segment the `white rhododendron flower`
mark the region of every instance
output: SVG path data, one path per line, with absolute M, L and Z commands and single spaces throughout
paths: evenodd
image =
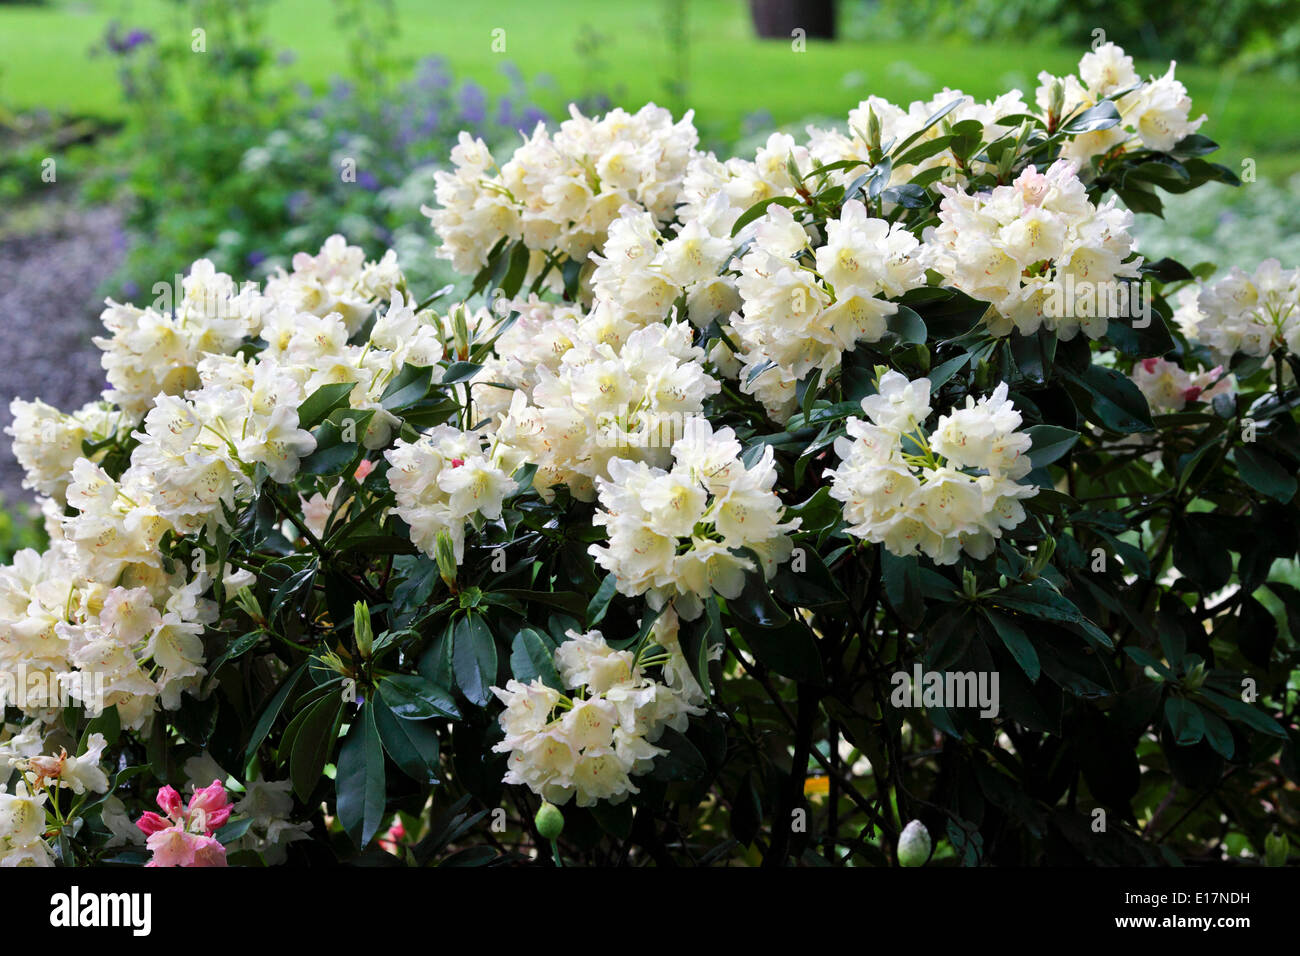
M 994 335 L 1007 335 L 1014 329 L 1027 336 L 1042 327 L 1055 331 L 1062 340 L 1072 339 L 1081 328 L 1092 339 L 1104 335 L 1108 324 L 1110 304 L 1124 281 L 1137 278 L 1140 260 L 1129 261 L 1135 244 L 1129 232 L 1133 214 L 1116 206 L 1113 198 L 1096 207 L 1088 198 L 1074 164 L 1061 159 L 1042 174 L 1030 165 L 1011 185 L 999 186 L 986 193 L 968 194 L 940 185 L 945 197 L 940 206 L 940 225 L 926 232 L 931 265 L 960 290 L 993 306 L 985 324 Z
M 410 526 L 412 543 L 430 556 L 434 555 L 439 532 L 446 532 L 453 542 L 457 564 L 463 561 L 466 523 L 479 517 L 494 519 L 500 517 L 503 499 L 516 486 L 512 475 L 518 458 L 514 450 L 475 431 L 463 431 L 447 424 L 430 430 L 412 443 L 401 439 L 384 454 L 391 466 L 387 477 L 398 502 L 393 511 Z
M 4 431 L 12 437 L 14 454 L 24 471 L 23 486 L 61 502 L 71 477 L 72 468 L 77 459 L 83 457 L 83 443 L 98 444 L 116 436 L 120 429 L 132 423 L 122 411 L 105 402 L 90 402 L 74 413 L 66 414 L 40 400 L 26 401 L 15 398 L 9 407 L 14 420 Z
M 1252 275 L 1235 266 L 1224 278 L 1202 287 L 1198 300 L 1199 317 L 1195 324 L 1195 337 L 1225 360 L 1238 352 L 1255 357 L 1267 357 L 1274 349 L 1284 346 L 1293 351 L 1300 349 L 1300 269 L 1283 270 L 1278 259 L 1265 260 Z
M 27 790 L 25 784 L 20 782 L 11 794 L 0 784 L 0 867 L 47 867 L 55 865 L 53 853 L 43 838 L 46 828 L 46 792 L 42 790 L 32 794 Z
M 377 302 L 386 302 L 405 289 L 405 280 L 397 263 L 396 253 L 390 250 L 378 262 L 367 262 L 362 248 L 348 245 L 344 236 L 336 234 L 328 238 L 316 256 L 301 251 L 292 258 L 292 273 L 281 269 L 267 281 L 265 295 L 280 309 L 297 313 L 309 313 L 319 316 L 338 315 L 351 335 L 373 314 Z
M 840 218 L 827 223 L 826 243 L 812 253 L 808 234 L 785 207 L 773 206 L 758 224 L 753 249 L 742 258 L 737 284 L 743 308 L 730 321 L 741 350 L 740 389 L 759 398 L 774 418 L 782 421 L 793 411 L 796 383 L 815 368 L 828 373 L 838 370 L 843 352 L 852 351 L 859 342 L 877 342 L 885 335 L 888 317 L 897 312 L 897 304 L 888 300 L 925 284 L 925 269 L 918 240 L 904 228 L 868 216 L 860 200 L 845 202 Z
M 103 752 L 107 745 L 105 737 L 98 732 L 88 736 L 86 752 L 79 755 L 69 755 L 66 750 L 61 748 L 59 754 L 33 756 L 26 759 L 11 759 L 10 765 L 21 771 L 30 789 L 37 791 L 43 788 L 68 789 L 78 796 L 89 792 L 106 793 L 110 785 L 106 774 L 100 766 Z
M 686 314 L 694 324 L 704 329 L 712 320 L 726 316 L 740 306 L 734 280 L 720 273 L 734 251 L 735 241 L 729 236 L 730 224 L 726 219 L 702 217 L 688 220 L 673 238 L 667 239 L 659 232 L 653 215 L 634 206 L 627 206 L 612 224 L 601 255 L 593 251 L 590 259 L 597 265 L 590 278 L 595 302 L 612 306 L 620 317 L 640 325 L 664 320 L 680 297 L 685 296 Z
M 799 521 L 781 522 L 783 507 L 773 488 L 776 478 L 771 447 L 749 468 L 739 460 L 740 446 L 729 427 L 714 431 L 705 419 L 693 420 L 685 435 L 673 444 L 671 471 L 619 458 L 610 461 L 609 477 L 596 480 L 602 510 L 592 520 L 608 530 L 609 545 L 592 545 L 589 550 L 599 564 L 615 576 L 618 592 L 631 596 L 645 594 L 652 609 L 672 602 L 678 615 L 689 620 L 700 615 L 704 600 L 714 593 L 733 599 L 743 590 L 745 573 L 758 568 L 738 551 L 747 547 L 759 557 L 763 573 L 769 578 L 792 551 L 788 533 L 798 527 Z
M 1057 120 L 1097 106 L 1103 99 L 1113 99 L 1121 120 L 1118 125 L 1074 135 L 1064 142 L 1061 157 L 1085 165 L 1091 158 L 1122 150 L 1142 147 L 1162 152 L 1169 152 L 1183 139 L 1195 132 L 1206 120 L 1205 116 L 1190 120 L 1191 101 L 1183 84 L 1174 78 L 1176 63 L 1171 63 L 1165 75 L 1143 81 L 1135 70 L 1132 58 L 1113 42 L 1107 42 L 1081 57 L 1077 76 L 1055 77 L 1046 72 L 1040 73 L 1036 97 L 1037 106 L 1046 114 L 1051 108 L 1054 95 L 1060 96 L 1059 111 L 1052 119 Z
M 991 395 L 977 400 L 968 395 L 966 405 L 940 417 L 933 432 L 927 435 L 923 424 L 931 412 L 927 378 L 910 382 L 898 372 L 888 371 L 880 377 L 878 394 L 864 399 L 861 405 L 870 422 L 851 417 L 847 423 L 848 437 L 837 439 L 834 448 L 842 463 L 830 473 L 832 497 L 842 502 L 849 532 L 901 556 L 923 553 L 939 564 L 955 564 L 962 551 L 976 558 L 988 557 L 1003 531 L 1016 527 L 1026 516 L 1020 500 L 1036 494 L 1037 488 L 1017 483 L 1029 470 L 1030 436 L 1018 430 L 1022 417 L 1007 397 L 1008 387 L 1002 382 Z
M 615 318 L 606 323 L 604 313 L 595 313 L 572 328 L 573 335 L 554 367 L 537 362 L 529 372 L 537 377 L 530 390 L 517 390 L 497 427 L 497 436 L 538 467 L 532 484 L 547 499 L 554 485 L 565 484 L 578 499 L 594 500 L 596 480 L 608 475 L 614 459 L 667 464 L 671 444 L 702 412 L 704 399 L 718 392 L 721 386 L 703 367 L 704 350 L 692 344 L 693 331 L 689 323 L 651 324 L 624 335 L 627 326 Z
M 877 96 L 869 97 L 848 113 L 847 132 L 810 127 L 808 150 L 815 160 L 824 165 L 853 160 L 866 164 L 832 172 L 832 182 L 847 186 L 871 164 L 871 149 L 910 141 L 909 150 L 920 148 L 944 135 L 945 128 L 937 124 L 927 125 L 933 116 L 947 108 L 945 118 L 950 125 L 971 120 L 981 125 L 984 140 L 990 142 L 1015 131 L 1015 124 L 1008 125 L 1005 118 L 1030 111 L 1018 89 L 982 103 L 959 90 L 946 88 L 928 100 L 911 102 L 906 109 Z M 947 183 L 961 183 L 993 167 L 978 160 L 963 164 L 950 148 L 943 148 L 912 163 L 901 163 L 891 167 L 888 185 L 903 185 L 928 171 L 942 172 Z M 874 143 L 870 139 L 873 123 L 879 126 L 879 137 Z
M 511 679 L 504 688 L 491 688 L 505 708 L 499 719 L 505 738 L 492 749 L 509 755 L 505 783 L 526 785 L 545 800 L 560 806 L 575 798 L 578 806 L 590 806 L 600 801 L 620 803 L 639 790 L 632 778 L 650 771 L 655 758 L 666 751 L 654 745 L 667 727 L 684 731 L 689 716 L 702 713 L 704 698 L 697 685 L 688 686 L 679 680 L 676 687 L 656 681 L 645 673 L 648 644 L 642 654 L 611 648 L 600 631 L 582 633 L 572 630 L 554 652 L 554 666 L 567 695 L 536 678 L 529 683 Z M 686 665 L 678 648 L 664 648 L 679 674 Z
M 442 243 L 438 254 L 451 260 L 457 270 L 469 275 L 478 270 L 499 238 L 520 239 L 532 250 L 558 249 L 574 261 L 585 262 L 589 252 L 602 246 L 610 225 L 629 202 L 647 211 L 658 224 L 668 222 L 679 199 L 682 176 L 699 140 L 689 113 L 674 125 L 670 112 L 649 104 L 633 115 L 618 108 L 597 119 L 585 117 L 575 108 L 553 134 L 542 123 L 500 168 L 484 143 L 463 132 L 451 155 L 454 171 L 436 173 L 436 208 L 423 207 Z M 528 278 L 540 270 L 544 257 L 535 256 Z
M 1153 412 L 1181 412 L 1188 402 L 1197 401 L 1209 402 L 1219 395 L 1232 394 L 1235 390 L 1233 376 L 1224 374 L 1223 365 L 1208 370 L 1200 369 L 1194 375 L 1175 363 L 1161 358 L 1146 358 L 1135 364 L 1131 377 L 1146 399 Z

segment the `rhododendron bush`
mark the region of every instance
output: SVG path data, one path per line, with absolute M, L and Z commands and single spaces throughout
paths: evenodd
M 1150 258 L 1133 241 L 1133 215 L 1159 213 L 1162 194 L 1232 181 L 1174 71 L 1146 78 L 1110 43 L 1084 56 L 1077 72 L 983 103 L 952 89 L 904 107 L 871 97 L 835 128 L 773 134 L 752 157 L 703 153 L 692 123 L 653 106 L 535 128 L 509 156 L 463 134 L 425 210 L 444 254 L 465 277 L 462 302 L 335 236 L 260 287 L 194 262 L 179 289 L 147 307 L 109 302 L 103 316 L 104 401 L 71 411 L 15 400 L 12 447 L 42 501 L 51 544 L 0 569 L 0 864 L 271 865 L 287 862 L 625 864 L 1162 863 L 1282 854 L 1296 827 L 1297 510 L 1300 272 L 1270 260 L 1252 272 Z

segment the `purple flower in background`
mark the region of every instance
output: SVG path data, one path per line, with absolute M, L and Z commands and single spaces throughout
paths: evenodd
M 277 63 L 282 66 L 289 66 L 294 64 L 297 60 L 297 55 L 292 49 L 285 49 L 277 56 Z
M 363 188 L 370 191 L 378 191 L 381 185 L 376 176 L 368 170 L 360 170 L 357 174 L 357 183 Z
M 330 97 L 338 101 L 346 101 L 352 98 L 354 92 L 354 88 L 352 84 L 337 77 L 332 83 L 330 89 Z
M 118 55 L 125 55 L 137 47 L 154 42 L 150 32 L 140 29 L 132 29 L 123 36 L 118 21 L 113 21 L 109 26 L 105 35 L 105 44 L 111 52 Z
M 254 268 L 267 259 L 267 254 L 260 250 L 254 250 L 247 254 L 247 263 L 250 268 Z
M 535 106 L 529 106 L 524 110 L 519 118 L 518 129 L 528 133 L 540 122 L 545 122 L 549 121 L 549 114 L 545 111 Z
M 509 97 L 503 96 L 499 102 L 498 113 L 496 123 L 502 127 L 509 128 L 513 127 L 514 113 L 513 105 Z
M 447 89 L 451 82 L 451 78 L 442 59 L 437 57 L 430 57 L 422 60 L 419 65 L 417 83 L 420 88 L 427 90 Z
M 286 210 L 291 220 L 300 221 L 311 204 L 310 194 L 304 190 L 298 190 L 288 195 L 285 200 Z
M 483 122 L 486 117 L 486 95 L 480 87 L 472 82 L 466 82 L 462 87 L 459 95 L 460 117 L 462 122 L 475 125 Z

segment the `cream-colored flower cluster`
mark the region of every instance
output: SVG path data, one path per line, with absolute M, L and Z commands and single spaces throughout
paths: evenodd
M 24 471 L 23 486 L 62 504 L 75 460 L 84 456 L 83 442 L 94 444 L 108 440 L 133 424 L 132 420 L 119 409 L 103 401 L 88 403 L 74 413 L 65 413 L 40 400 L 26 401 L 16 397 L 9 406 L 13 420 L 4 432 L 12 437 L 14 454 Z
M 757 225 L 752 249 L 741 259 L 738 288 L 743 308 L 731 321 L 743 364 L 739 374 L 742 391 L 758 396 L 774 419 L 785 420 L 794 409 L 797 382 L 816 368 L 827 374 L 839 368 L 843 352 L 852 351 L 859 342 L 878 342 L 886 332 L 888 317 L 897 312 L 897 304 L 889 300 L 926 283 L 920 243 L 906 228 L 869 216 L 860 200 L 846 201 L 839 218 L 826 224 L 825 243 L 813 250 L 808 232 L 785 207 L 773 206 Z
M 790 556 L 792 545 L 787 533 L 799 527 L 799 519 L 782 523 L 783 505 L 773 489 L 777 477 L 771 447 L 749 468 L 740 459 L 740 445 L 729 427 L 715 431 L 705 418 L 691 421 L 685 435 L 673 444 L 671 471 L 617 457 L 609 462 L 609 477 L 596 480 L 602 510 L 592 520 L 607 529 L 608 545 L 593 544 L 589 550 L 601 566 L 615 576 L 618 592 L 630 596 L 643 595 L 655 610 L 671 602 L 681 618 L 694 619 L 702 612 L 704 600 L 716 593 L 731 599 L 741 594 L 746 572 L 756 570 L 754 562 L 737 551 L 747 548 L 757 555 L 767 578 Z
M 702 217 L 687 220 L 672 238 L 662 236 L 651 213 L 628 206 L 612 224 L 601 254 L 593 252 L 590 259 L 597 265 L 590 279 L 595 301 L 609 305 L 622 317 L 641 325 L 664 320 L 683 295 L 686 316 L 702 329 L 715 319 L 724 319 L 740 305 L 733 279 L 720 274 L 736 246 L 729 234 L 730 222 Z
M 854 159 L 867 165 L 832 172 L 831 181 L 846 185 L 869 167 L 873 120 L 880 128 L 875 145 L 883 149 L 910 141 L 907 151 L 911 151 L 941 137 L 955 124 L 972 120 L 980 124 L 982 141 L 991 142 L 1014 131 L 1018 124 L 1009 118 L 1030 112 L 1020 90 L 1013 90 L 983 104 L 960 90 L 945 89 L 928 100 L 911 102 L 906 109 L 873 95 L 849 112 L 847 132 L 809 127 L 808 151 L 820 166 Z M 903 163 L 891 167 L 889 185 L 901 185 L 930 170 L 941 170 L 945 183 L 959 184 L 990 169 L 988 163 L 973 158 L 963 166 L 949 146 L 911 163 Z M 951 106 L 940 124 L 925 125 L 934 115 Z
M 406 284 L 394 251 L 390 250 L 378 261 L 367 262 L 362 248 L 348 245 L 344 236 L 336 234 L 328 238 L 316 256 L 301 251 L 292 258 L 292 273 L 281 269 L 266 282 L 265 295 L 278 309 L 292 313 L 310 313 L 321 317 L 334 314 L 340 317 L 350 334 L 354 334 L 374 312 L 377 304 L 393 300 L 396 294 L 405 292 Z
M 93 793 L 105 793 L 109 788 L 108 778 L 100 764 L 106 741 L 102 734 L 94 733 L 87 738 L 85 753 L 70 755 L 62 747 L 57 754 L 31 753 L 22 757 L 0 760 L 0 776 L 8 777 L 12 769 L 17 769 L 21 775 L 13 794 L 0 785 L 0 867 L 49 867 L 55 864 L 54 854 L 45 839 L 48 825 L 46 810 L 50 793 L 65 789 L 78 796 Z
M 555 250 L 575 261 L 584 262 L 589 252 L 602 246 L 609 226 L 627 203 L 648 211 L 659 224 L 670 221 L 679 198 L 682 176 L 699 140 L 689 113 L 675 124 L 669 112 L 650 103 L 633 115 L 618 108 L 599 118 L 588 118 L 571 105 L 569 118 L 552 134 L 542 123 L 499 169 L 486 144 L 463 133 L 452 153 L 453 171 L 436 173 L 436 208 L 423 207 L 442 243 L 439 254 L 450 259 L 457 271 L 471 275 L 487 261 L 488 254 L 502 237 L 520 241 L 535 252 L 533 270 L 540 268 L 543 251 Z
M 1072 339 L 1080 329 L 1094 339 L 1106 334 L 1110 301 L 1120 301 L 1120 285 L 1138 276 L 1139 259 L 1128 261 L 1135 244 L 1129 232 L 1133 213 L 1118 207 L 1113 197 L 1099 206 L 1092 204 L 1072 162 L 1058 159 L 1045 173 L 1028 166 L 1013 183 L 974 195 L 943 186 L 939 225 L 925 232 L 930 263 L 951 285 L 993 307 L 984 322 L 994 335 L 1008 335 L 1013 329 L 1028 335 L 1043 327 L 1055 331 L 1062 340 Z
M 990 555 L 1003 531 L 1017 527 L 1026 517 L 1020 500 L 1035 495 L 1037 488 L 1016 481 L 1029 472 L 1030 437 L 1019 430 L 1021 416 L 1007 396 L 1008 386 L 1002 382 L 991 395 L 977 401 L 968 395 L 966 406 L 941 416 L 934 431 L 927 435 L 924 425 L 931 413 L 929 379 L 910 380 L 890 370 L 879 377 L 878 392 L 861 401 L 869 422 L 850 417 L 845 425 L 849 437 L 838 438 L 834 448 L 842 463 L 830 472 L 831 496 L 842 503 L 849 533 L 873 543 L 879 543 L 898 556 L 923 553 L 939 564 L 955 564 L 962 551 L 978 559 Z
M 0 571 L 0 674 L 37 676 L 24 690 L 21 709 L 40 723 L 52 718 L 69 699 L 92 709 L 116 706 L 125 727 L 144 728 L 158 705 L 175 710 L 184 691 L 198 693 L 206 673 L 201 635 L 215 615 L 215 605 L 204 597 L 216 572 L 230 591 L 248 582 L 248 572 L 165 564 L 161 546 L 166 535 L 197 536 L 222 526 L 251 492 L 260 467 L 271 482 L 290 483 L 316 442 L 298 421 L 298 406 L 321 385 L 352 382 L 351 407 L 371 413 L 368 428 L 357 427 L 355 440 L 373 448 L 387 444 L 395 418 L 380 406 L 383 391 L 405 364 L 432 365 L 444 358 L 447 334 L 439 316 L 416 311 L 400 289 L 404 283 L 392 255 L 367 265 L 360 251 L 335 236 L 317 256 L 296 256 L 294 272 L 280 274 L 264 293 L 236 284 L 201 259 L 184 281 L 183 302 L 168 314 L 111 304 L 107 314 L 114 338 L 101 341 L 113 399 L 67 416 L 41 403 L 15 403 L 12 436 L 29 485 L 41 491 L 51 544 L 45 552 L 24 551 Z M 136 424 L 129 465 L 116 477 L 103 470 L 100 453 L 84 458 L 82 443 L 123 437 Z M 353 333 L 386 294 L 392 302 L 374 321 L 368 341 L 354 342 Z M 235 349 L 259 338 L 262 347 L 252 358 Z
M 509 409 L 516 390 L 531 400 L 533 388 L 540 379 L 539 368 L 544 367 L 551 373 L 558 372 L 564 355 L 583 337 L 618 349 L 637 326 L 606 310 L 596 317 L 574 303 L 557 303 L 541 299 L 534 295 L 513 300 L 499 299 L 501 311 L 515 313 L 515 320 L 497 336 L 492 354 L 485 358 L 473 379 L 470 396 L 473 406 L 472 423 L 494 423 Z
M 1121 149 L 1140 147 L 1166 152 L 1201 126 L 1207 117 L 1190 119 L 1191 101 L 1183 84 L 1175 78 L 1176 63 L 1171 62 L 1166 75 L 1142 81 L 1131 59 L 1117 44 L 1108 41 L 1081 57 L 1077 74 L 1058 78 L 1045 71 L 1040 73 L 1035 103 L 1046 114 L 1052 109 L 1054 97 L 1060 97 L 1056 119 L 1096 106 L 1104 98 L 1113 97 L 1122 122 L 1111 128 L 1078 134 L 1067 139 L 1062 148 L 1062 157 L 1083 164 L 1093 157 Z
M 504 497 L 515 488 L 512 475 L 520 461 L 514 450 L 499 442 L 490 441 L 477 431 L 463 431 L 445 424 L 429 430 L 413 443 L 400 439 L 384 454 L 390 464 L 388 482 L 396 497 L 394 512 L 409 525 L 412 542 L 428 555 L 434 556 L 439 532 L 446 532 L 452 540 L 457 564 L 463 561 L 466 523 L 480 516 L 490 519 L 500 518 Z
M 518 450 L 525 461 L 538 465 L 533 486 L 548 499 L 555 484 L 565 484 L 578 499 L 595 500 L 595 482 L 608 475 L 615 459 L 666 464 L 672 444 L 702 412 L 704 400 L 719 391 L 720 385 L 702 366 L 703 350 L 692 344 L 692 328 L 688 323 L 652 324 L 626 334 L 627 324 L 608 313 L 594 313 L 574 326 L 574 337 L 555 367 L 539 363 L 532 368 L 537 377 L 529 395 L 517 390 L 496 431 L 500 439 Z
M 28 549 L 16 553 L 12 564 L 0 569 L 0 668 L 10 699 L 2 701 L 42 723 L 56 718 L 67 703 L 79 703 L 91 714 L 116 705 L 123 726 L 145 727 L 159 701 L 170 710 L 179 706 L 182 690 L 197 691 L 205 673 L 203 648 L 197 636 L 215 619 L 215 604 L 202 597 L 210 583 L 204 572 L 188 580 L 184 568 L 163 572 L 155 545 L 143 563 L 117 562 L 117 569 L 98 578 L 87 575 L 86 560 L 76 542 L 61 537 L 55 524 L 55 538 L 44 554 Z
M 554 666 L 568 695 L 536 678 L 528 684 L 511 679 L 504 688 L 491 688 L 506 708 L 498 718 L 505 736 L 493 751 L 509 754 L 504 783 L 526 785 L 545 800 L 560 806 L 575 798 L 578 806 L 590 806 L 600 801 L 619 803 L 639 790 L 632 778 L 650 771 L 655 758 L 666 751 L 654 745 L 667 727 L 685 730 L 689 716 L 702 713 L 703 696 L 696 685 L 674 687 L 649 677 L 647 667 L 672 662 L 678 673 L 688 669 L 679 649 L 652 655 L 653 643 L 640 654 L 611 648 L 599 630 L 580 633 L 571 629 L 554 654 Z M 671 643 L 676 648 L 676 620 L 670 618 L 664 628 L 672 630 Z
M 1181 324 L 1190 337 L 1196 338 L 1225 360 L 1240 352 L 1253 357 L 1267 357 L 1273 350 L 1284 346 L 1293 352 L 1300 352 L 1300 269 L 1284 270 L 1277 259 L 1268 259 L 1261 263 L 1252 275 L 1235 266 L 1222 278 L 1201 288 L 1194 313 Z
M 103 397 L 135 420 L 144 415 L 158 394 L 179 395 L 200 385 L 197 366 L 206 354 L 232 354 L 248 337 L 257 335 L 274 315 L 289 323 L 300 314 L 336 315 L 351 334 L 371 315 L 377 303 L 404 289 L 404 281 L 392 252 L 377 263 L 366 263 L 362 251 L 337 235 L 328 239 L 317 257 L 300 252 L 294 259 L 294 273 L 279 272 L 262 291 L 253 283 L 237 284 L 228 274 L 217 272 L 209 259 L 197 260 L 181 283 L 179 299 L 172 308 L 170 285 L 160 282 L 154 289 L 161 292 L 157 305 L 144 308 L 109 301 L 101 319 L 110 336 L 93 339 L 104 354 L 102 361 L 110 387 Z
M 1224 374 L 1223 365 L 1207 370 L 1199 368 L 1195 374 L 1183 369 L 1180 365 L 1162 358 L 1147 358 L 1136 363 L 1130 376 L 1145 397 L 1152 412 L 1181 412 L 1189 401 L 1209 402 L 1220 394 L 1231 394 L 1236 390 L 1233 376 Z
M 0 868 L 13 867 L 53 867 L 55 862 L 53 852 L 43 838 L 47 828 L 45 805 L 48 794 L 43 790 L 31 794 L 24 782 L 19 782 L 13 793 L 9 793 L 4 786 L 0 784 Z

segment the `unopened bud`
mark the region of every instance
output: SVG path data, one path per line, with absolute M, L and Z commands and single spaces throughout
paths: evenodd
M 1285 865 L 1289 855 L 1289 839 L 1285 834 L 1271 833 L 1265 838 L 1265 862 L 1267 866 L 1276 867 Z
M 867 127 L 867 144 L 870 149 L 875 150 L 880 148 L 882 131 L 879 118 L 873 108 L 869 108 L 868 122 Z
M 905 826 L 898 841 L 897 856 L 900 867 L 922 867 L 929 859 L 932 847 L 930 835 L 921 821 L 913 820 Z
M 1063 112 L 1064 106 L 1064 85 L 1059 78 L 1054 81 L 1050 92 L 1048 113 L 1053 118 L 1059 118 Z
M 462 304 L 454 307 L 451 314 L 454 345 L 456 357 L 463 360 L 469 356 L 469 333 L 466 315 L 466 307 Z
M 364 659 L 370 659 L 373 647 L 373 631 L 371 618 L 368 606 L 364 601 L 357 601 L 354 606 L 354 636 L 359 654 Z
M 1049 536 L 1039 543 L 1031 568 L 1031 577 L 1038 577 L 1049 563 L 1056 549 L 1056 540 Z
M 564 826 L 564 818 L 560 809 L 552 803 L 543 802 L 535 817 L 535 824 L 539 833 L 543 838 L 553 841 L 560 835 Z
M 435 541 L 435 557 L 441 578 L 448 587 L 454 591 L 457 577 L 457 565 L 454 544 L 449 533 L 445 531 L 439 531 Z
M 1188 670 L 1183 679 L 1183 686 L 1190 690 L 1197 690 L 1204 684 L 1206 677 L 1206 671 L 1204 661 L 1198 661 L 1195 665 Z

